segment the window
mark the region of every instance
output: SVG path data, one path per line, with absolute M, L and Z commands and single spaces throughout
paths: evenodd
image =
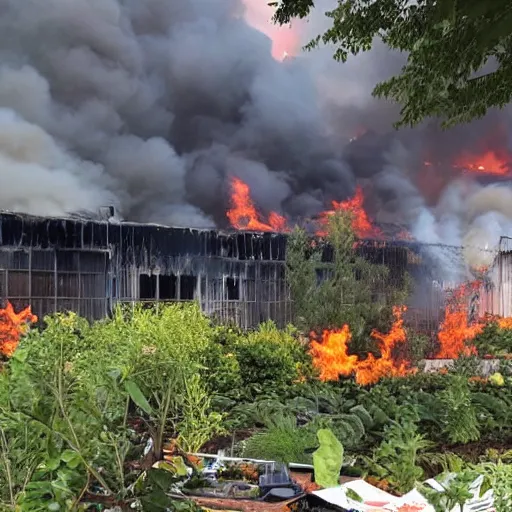
M 141 274 L 139 278 L 139 296 L 140 300 L 152 300 L 156 299 L 157 276 L 144 274 Z
M 188 275 L 181 275 L 180 278 L 180 300 L 194 300 L 195 291 L 197 282 L 196 276 Z
M 176 299 L 177 277 L 174 275 L 159 275 L 159 300 L 171 300 Z
M 225 279 L 225 284 L 227 292 L 227 299 L 235 301 L 240 300 L 240 281 L 241 280 L 229 277 Z

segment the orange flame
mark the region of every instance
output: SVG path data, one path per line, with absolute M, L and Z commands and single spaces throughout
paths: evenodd
M 440 350 L 436 357 L 442 359 L 454 359 L 464 355 L 477 355 L 476 348 L 468 343 L 472 340 L 482 331 L 484 324 L 480 322 L 469 324 L 468 319 L 468 307 L 467 298 L 470 291 L 480 286 L 480 282 L 476 281 L 469 284 L 463 284 L 454 290 L 452 299 L 445 309 L 445 317 L 440 327 L 438 334 L 438 339 L 440 346 Z
M 371 221 L 364 208 L 364 196 L 362 188 L 358 186 L 353 197 L 342 202 L 332 201 L 333 210 L 323 212 L 320 217 L 321 228 L 317 231 L 317 236 L 326 236 L 325 227 L 328 217 L 338 211 L 343 211 L 350 212 L 352 216 L 352 227 L 357 238 L 380 238 L 383 234 L 377 227 L 373 226 Z
M 503 318 L 499 318 L 496 320 L 499 327 L 499 328 L 504 329 L 512 329 L 512 317 L 507 317 Z
M 403 314 L 406 310 L 406 306 L 397 306 L 393 308 L 394 321 L 389 333 L 384 334 L 374 330 L 371 335 L 378 343 L 381 356 L 377 358 L 372 354 L 368 354 L 366 359 L 360 360 L 357 355 L 348 355 L 348 348 L 351 338 L 350 328 L 345 324 L 341 330 L 324 330 L 321 342 L 315 340 L 316 336 L 313 332 L 311 336 L 310 353 L 313 359 L 313 364 L 320 372 L 319 378 L 324 381 L 336 380 L 341 376 L 348 376 L 354 373 L 356 382 L 361 385 L 367 385 L 377 383 L 382 377 L 403 376 L 417 371 L 409 368 L 406 362 L 397 362 L 393 357 L 392 351 L 397 345 L 406 341 L 406 335 L 403 323 Z
M 481 173 L 497 175 L 507 175 L 511 169 L 509 162 L 511 158 L 498 153 L 497 151 L 489 150 L 480 155 L 472 155 L 468 153 L 462 154 L 455 162 L 454 166 L 458 168 L 462 168 L 468 171 L 476 173 Z
M 313 364 L 320 372 L 319 380 L 326 381 L 336 380 L 341 376 L 347 376 L 351 374 L 357 366 L 358 358 L 356 355 L 348 355 L 348 345 L 351 340 L 352 336 L 348 325 L 344 325 L 341 330 L 324 330 L 321 343 L 315 340 L 315 333 L 311 333 L 310 353 L 313 359 Z
M 22 335 L 25 334 L 30 324 L 37 322 L 38 318 L 32 314 L 30 306 L 26 308 L 19 313 L 15 313 L 14 309 L 11 303 L 7 302 L 5 309 L 0 309 L 0 353 L 5 356 L 11 357 L 15 351 Z
M 227 216 L 232 226 L 237 229 L 242 230 L 270 232 L 286 232 L 290 231 L 286 219 L 282 216 L 275 212 L 270 212 L 267 223 L 260 220 L 260 216 L 251 198 L 249 186 L 244 182 L 238 178 L 232 178 L 231 186 L 232 190 L 231 200 L 232 206 L 227 212 Z

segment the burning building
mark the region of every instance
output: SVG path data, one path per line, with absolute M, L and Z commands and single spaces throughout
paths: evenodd
M 80 218 L 47 218 L 2 212 L 0 216 L 0 297 L 11 302 L 17 311 L 30 305 L 39 319 L 50 313 L 71 310 L 91 320 L 105 317 L 118 303 L 184 301 L 197 300 L 205 312 L 224 321 L 231 321 L 244 328 L 250 328 L 267 319 L 275 320 L 278 325 L 283 325 L 293 320 L 292 304 L 285 279 L 286 235 L 274 233 L 234 232 L 165 227 L 159 225 L 91 220 Z M 386 265 L 389 269 L 387 281 L 379 286 L 382 294 L 389 287 L 401 285 L 407 272 L 417 284 L 409 302 L 408 319 L 424 331 L 436 330 L 443 312 L 443 284 L 435 273 L 440 251 L 447 260 L 463 262 L 462 250 L 454 248 L 442 248 L 405 241 L 386 242 L 366 240 L 358 245 L 357 251 L 371 263 Z

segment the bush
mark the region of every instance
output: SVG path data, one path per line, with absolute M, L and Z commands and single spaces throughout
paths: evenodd
M 500 328 L 497 322 L 489 322 L 474 339 L 473 342 L 477 349 L 480 355 L 499 355 L 510 354 L 512 351 L 512 329 L 504 329 Z
M 259 392 L 281 389 L 301 379 L 311 369 L 310 360 L 303 346 L 296 336 L 295 330 L 290 327 L 285 330 L 278 330 L 273 322 L 262 323 L 257 330 L 250 333 L 245 337 L 239 337 L 232 348 L 236 355 L 240 369 L 240 374 L 243 386 Z
M 125 474 L 125 461 L 134 445 L 126 424 L 130 408 L 144 418 L 154 444 L 155 457 L 161 457 L 164 435 L 180 435 L 180 442 L 193 450 L 220 431 L 221 416 L 209 410 L 208 394 L 197 371 L 203 368 L 213 342 L 214 329 L 196 304 L 162 306 L 156 310 L 139 307 L 116 310 L 112 318 L 91 324 L 74 314 L 59 314 L 45 318 L 46 328 L 41 332 L 33 331 L 22 341 L 0 378 L 0 443 L 5 464 L 0 465 L 0 496 L 12 506 L 22 502 L 21 510 L 31 510 L 41 504 L 67 510 L 72 502 L 93 482 L 99 482 L 111 497 L 122 500 L 136 475 Z

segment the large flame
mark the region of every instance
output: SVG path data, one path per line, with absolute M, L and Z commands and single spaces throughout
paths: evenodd
M 320 236 L 325 236 L 326 232 L 327 219 L 337 211 L 344 211 L 349 212 L 352 216 L 352 227 L 357 238 L 382 238 L 382 231 L 373 225 L 369 217 L 364 208 L 364 196 L 362 188 L 358 186 L 353 197 L 341 202 L 336 201 L 332 201 L 332 205 L 333 209 L 322 213 L 320 217 L 320 227 L 316 234 Z
M 0 309 L 0 353 L 5 356 L 11 357 L 15 351 L 22 335 L 25 334 L 30 324 L 38 322 L 37 316 L 32 314 L 30 306 L 18 313 L 15 312 L 11 303 L 7 302 L 5 309 Z
M 373 354 L 368 354 L 366 359 L 361 360 L 355 355 L 348 355 L 348 349 L 351 338 L 351 333 L 348 325 L 344 325 L 341 330 L 327 330 L 323 332 L 321 341 L 317 341 L 315 333 L 311 334 L 310 352 L 314 365 L 320 372 L 319 378 L 324 381 L 338 380 L 340 376 L 348 376 L 354 374 L 357 383 L 363 385 L 374 384 L 384 377 L 404 376 L 417 370 L 408 367 L 407 361 L 396 361 L 393 356 L 393 350 L 397 345 L 406 342 L 406 334 L 403 324 L 403 314 L 406 310 L 405 306 L 395 306 L 393 310 L 394 321 L 388 334 L 384 334 L 374 330 L 371 335 L 377 340 L 381 356 L 376 358 Z
M 252 199 L 249 185 L 235 176 L 231 181 L 231 207 L 226 214 L 232 227 L 239 230 L 261 231 L 268 232 L 291 232 L 290 227 L 285 217 L 275 212 L 270 212 L 267 219 L 263 219 Z M 318 227 L 316 231 L 317 236 L 327 236 L 328 218 L 337 211 L 343 211 L 350 212 L 352 219 L 352 227 L 357 238 L 382 238 L 382 231 L 373 225 L 364 208 L 364 197 L 362 188 L 357 187 L 355 194 L 352 198 L 340 202 L 332 201 L 333 210 L 322 212 L 318 219 Z M 408 239 L 410 235 L 406 236 L 404 230 L 403 237 Z
M 284 217 L 275 212 L 270 212 L 267 222 L 262 221 L 250 195 L 250 189 L 248 185 L 238 178 L 233 178 L 231 183 L 232 191 L 231 199 L 232 207 L 227 211 L 227 216 L 232 226 L 237 229 L 254 231 L 275 232 L 285 232 L 289 231 L 286 220 Z
M 443 359 L 454 359 L 464 355 L 471 355 L 477 353 L 476 349 L 471 343 L 475 336 L 481 332 L 484 326 L 482 322 L 469 323 L 468 318 L 468 297 L 472 290 L 477 289 L 480 285 L 479 280 L 471 283 L 463 284 L 454 290 L 452 297 L 448 302 L 445 309 L 445 316 L 438 333 L 438 339 L 440 347 L 439 351 L 436 357 Z
M 509 174 L 511 169 L 510 162 L 510 157 L 504 153 L 491 150 L 490 150 L 478 155 L 473 155 L 469 153 L 464 153 L 458 157 L 454 164 L 455 168 L 460 168 L 470 172 L 477 173 L 499 175 L 505 175 Z

